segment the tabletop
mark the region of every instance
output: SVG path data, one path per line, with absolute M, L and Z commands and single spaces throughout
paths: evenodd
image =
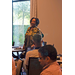
M 57 62 L 62 62 L 62 60 L 57 60 Z
M 12 48 L 18 48 L 20 46 L 12 46 Z
M 12 48 L 12 52 L 23 52 L 24 50 L 25 49 L 20 49 Z

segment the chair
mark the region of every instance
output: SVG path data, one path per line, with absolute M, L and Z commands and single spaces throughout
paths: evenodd
M 47 45 L 47 42 L 44 41 L 44 45 Z
M 41 67 L 39 60 L 38 62 L 38 58 L 34 57 L 30 57 L 29 60 L 28 72 L 27 75 L 40 75 L 40 74 L 42 71 L 42 65 Z
M 16 74 L 17 75 L 21 75 L 22 69 L 23 64 L 23 60 L 21 59 L 20 58 L 17 62 Z M 23 75 L 23 72 L 22 74 Z

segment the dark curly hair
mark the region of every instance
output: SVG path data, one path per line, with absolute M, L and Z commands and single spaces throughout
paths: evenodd
M 39 19 L 34 17 L 32 18 L 31 17 L 30 24 L 32 21 L 32 19 L 37 19 L 36 20 L 36 25 L 37 27 L 39 23 Z

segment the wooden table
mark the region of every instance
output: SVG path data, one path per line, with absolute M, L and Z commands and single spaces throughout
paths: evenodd
M 57 60 L 57 61 L 59 64 L 59 66 L 62 62 L 62 60 Z
M 20 46 L 12 46 L 12 48 L 18 48 Z
M 62 62 L 62 60 L 57 60 L 57 62 Z
M 12 52 L 17 52 L 18 60 L 20 57 L 19 52 L 21 52 L 26 51 L 24 49 L 20 49 L 12 48 Z

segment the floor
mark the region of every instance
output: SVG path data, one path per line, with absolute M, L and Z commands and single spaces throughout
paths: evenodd
M 28 75 L 24 72 L 24 71 L 23 67 L 22 70 L 22 71 L 21 75 Z M 23 73 L 24 74 L 22 74 L 22 73 Z
M 27 75 L 26 74 L 24 71 L 23 74 L 21 72 L 21 75 Z

